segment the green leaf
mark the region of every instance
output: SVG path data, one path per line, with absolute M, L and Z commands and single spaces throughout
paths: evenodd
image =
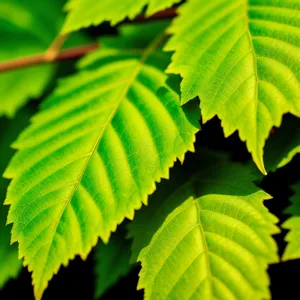
M 161 198 L 154 194 L 149 201 L 150 205 L 139 212 L 130 226 L 130 236 L 134 238 L 133 251 L 133 258 L 140 249 L 138 259 L 142 265 L 138 289 L 145 288 L 145 299 L 261 299 L 269 298 L 270 294 L 268 289 L 269 281 L 266 270 L 269 263 L 277 262 L 277 247 L 271 235 L 278 232 L 278 228 L 274 225 L 277 221 L 276 217 L 270 214 L 262 202 L 271 197 L 251 183 L 254 178 L 248 171 L 247 167 L 227 161 L 222 156 L 219 160 L 216 155 L 200 152 L 199 155 L 204 163 L 200 172 L 188 178 L 185 173 L 186 181 L 178 180 L 173 181 L 173 191 L 169 185 L 167 189 L 172 190 L 168 195 Z M 149 240 L 148 229 L 152 235 Z M 165 189 L 162 184 L 160 188 Z
M 16 245 L 10 246 L 10 227 L 6 226 L 7 215 L 8 213 L 8 208 L 2 205 L 4 200 L 7 187 L 7 182 L 2 178 L 2 174 L 9 160 L 12 155 L 12 151 L 9 147 L 12 142 L 18 134 L 24 127 L 27 122 L 29 115 L 27 112 L 22 112 L 22 114 L 19 114 L 14 122 L 4 119 L 0 119 L 0 128 L 5 128 L 5 130 L 0 132 L 0 175 L 1 173 L 0 180 L 0 290 L 10 278 L 16 278 L 20 271 L 22 266 L 22 262 L 18 258 L 18 251 Z
M 262 173 L 266 173 L 263 160 L 263 147 L 273 125 L 279 127 L 283 114 L 289 112 L 299 117 L 300 113 L 300 14 L 300 0 L 294 0 L 235 0 L 190 0 L 179 8 L 179 16 L 174 22 L 169 31 L 173 36 L 164 48 L 169 51 L 175 51 L 168 72 L 182 75 L 183 80 L 181 85 L 182 95 L 182 104 L 199 95 L 203 122 L 207 121 L 217 115 L 221 120 L 225 136 L 229 136 L 238 129 L 241 140 L 245 141 L 254 161 Z
M 139 209 L 143 203 L 147 203 L 147 196 L 155 190 L 155 181 L 168 177 L 169 169 L 178 157 L 182 162 L 186 151 L 194 151 L 195 134 L 198 130 L 198 121 L 199 112 L 194 103 L 182 109 L 179 104 L 179 96 L 165 84 L 167 77 L 163 72 L 170 58 L 158 49 L 165 28 L 156 24 L 137 31 L 136 39 L 147 30 L 153 33 L 153 41 L 144 49 L 109 49 L 104 47 L 98 54 L 94 53 L 82 63 L 83 71 L 62 81 L 60 85 L 42 106 L 42 110 L 32 120 L 32 125 L 22 133 L 13 146 L 19 150 L 10 163 L 5 173 L 6 178 L 13 178 L 8 190 L 6 203 L 11 205 L 8 219 L 9 223 L 13 222 L 12 241 L 19 241 L 19 256 L 24 258 L 25 263 L 33 274 L 34 291 L 36 299 L 40 299 L 49 281 L 58 270 L 61 264 L 67 265 L 69 260 L 78 254 L 84 259 L 100 237 L 104 242 L 108 241 L 111 232 L 126 218 L 133 219 L 135 209 Z
M 18 258 L 18 251 L 16 245 L 10 246 L 10 228 L 6 226 L 6 221 L 8 209 L 1 204 L 0 209 L 0 289 L 3 288 L 5 284 L 9 279 L 17 277 L 20 271 L 22 266 L 22 262 Z M 1 190 L 0 192 L 2 196 L 3 191 L 1 186 Z
M 149 201 L 150 205 L 146 208 L 141 209 L 136 215 L 133 222 L 130 223 L 128 227 L 129 229 L 128 238 L 133 238 L 131 252 L 131 263 L 137 262 L 140 251 L 144 248 L 149 245 L 153 236 L 159 229 L 163 223 L 167 215 L 178 206 L 182 203 L 182 199 L 177 196 L 177 188 L 179 188 L 181 193 L 189 196 L 190 192 L 190 186 L 184 184 L 187 180 L 188 177 L 177 164 L 171 169 L 170 180 L 164 180 L 158 184 L 156 191 L 150 196 Z M 199 149 L 196 149 L 197 154 Z
M 96 263 L 95 267 L 96 275 L 96 298 L 99 298 L 111 287 L 122 277 L 128 274 L 132 268 L 130 261 L 131 249 L 130 251 L 131 242 L 125 239 L 125 235 L 118 229 L 117 233 L 113 234 L 110 239 L 109 243 L 106 245 L 101 242 L 97 245 L 96 250 Z
M 63 14 L 61 13 L 62 1 L 58 0 L 53 1 L 17 0 L 2 0 L 0 4 L 0 34 L 1 38 L 0 57 L 0 62 L 10 60 L 21 57 L 40 53 L 47 49 L 51 42 L 55 37 L 61 26 Z M 52 77 L 55 70 L 55 66 L 50 64 L 30 67 L 24 69 L 13 71 L 9 71 L 0 74 L 0 116 L 3 115 L 13 117 L 18 109 L 24 105 L 30 98 L 36 98 L 41 96 L 49 81 Z
M 286 165 L 293 159 L 296 154 L 300 153 L 300 119 L 293 117 L 289 116 L 283 123 L 281 127 L 275 130 L 275 132 L 266 143 L 265 152 L 265 159 L 266 169 L 273 171 Z
M 293 186 L 294 194 L 291 198 L 292 205 L 287 208 L 286 213 L 292 216 L 282 224 L 282 228 L 289 230 L 289 233 L 286 235 L 285 240 L 288 243 L 285 249 L 282 259 L 284 261 L 300 258 L 300 183 L 298 183 Z
M 147 5 L 146 16 L 150 16 L 155 13 L 170 7 L 174 4 L 179 2 L 182 0 L 121 0 L 123 1 L 115 0 L 104 1 L 84 0 L 69 0 L 66 6 L 68 13 L 66 21 L 63 28 L 62 33 L 65 33 L 77 30 L 81 28 L 98 25 L 105 21 L 109 21 L 113 26 L 126 18 L 133 19 L 142 12 L 143 8 Z

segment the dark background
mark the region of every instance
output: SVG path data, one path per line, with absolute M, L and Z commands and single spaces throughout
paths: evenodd
M 94 261 L 93 251 L 84 263 L 79 257 L 69 263 L 68 268 L 61 267 L 60 271 L 50 282 L 49 286 L 44 295 L 43 300 L 61 299 L 88 300 L 94 299 L 94 288 L 95 280 L 93 267 Z M 265 203 L 272 213 L 278 216 L 282 222 L 288 217 L 282 213 L 289 204 L 289 198 L 292 194 L 291 185 L 300 179 L 300 156 L 298 155 L 290 164 L 274 173 L 269 173 L 260 185 L 275 198 Z M 197 136 L 197 145 L 208 147 L 218 150 L 228 152 L 232 155 L 233 160 L 244 162 L 252 158 L 247 151 L 245 144 L 241 141 L 236 133 L 225 140 L 220 122 L 216 117 L 213 120 L 202 126 L 202 130 Z M 281 299 L 299 299 L 295 295 L 299 294 L 300 264 L 300 260 L 295 260 L 270 266 L 268 270 L 271 282 L 272 299 L 276 300 Z M 33 289 L 31 285 L 31 276 L 27 269 L 23 269 L 19 277 L 15 280 L 10 280 L 0 293 L 0 300 L 34 300 L 33 295 Z M 102 300 L 125 298 L 123 299 L 143 299 L 143 291 L 136 291 L 138 279 L 139 266 L 136 266 L 128 276 L 122 279 L 101 298 Z M 116 33 L 115 29 L 105 25 L 98 28 L 90 29 L 86 32 L 92 37 L 98 36 L 103 33 L 107 34 Z M 74 71 L 74 62 L 63 62 L 59 68 L 59 76 L 64 76 L 70 74 Z M 285 246 L 284 237 L 287 231 L 283 230 L 281 234 L 274 236 L 279 246 L 279 253 L 281 255 Z M 34 111 L 38 109 L 39 101 L 33 101 L 27 106 Z M 191 159 L 193 154 L 188 154 L 186 160 Z M 283 122 L 289 117 L 285 116 Z M 52 87 L 56 84 L 53 82 Z

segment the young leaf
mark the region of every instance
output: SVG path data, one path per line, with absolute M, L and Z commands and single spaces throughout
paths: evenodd
M 64 80 L 56 90 L 44 103 L 41 111 L 32 120 L 32 125 L 22 133 L 13 146 L 19 150 L 10 163 L 5 173 L 6 178 L 13 178 L 8 190 L 6 203 L 11 205 L 8 219 L 9 223 L 13 223 L 12 242 L 19 241 L 19 256 L 24 258 L 25 263 L 33 273 L 34 292 L 36 299 L 40 299 L 49 281 L 58 270 L 61 264 L 67 265 L 68 261 L 78 254 L 84 259 L 101 236 L 104 243 L 108 241 L 110 234 L 124 218 L 133 219 L 135 209 L 139 209 L 143 203 L 147 203 L 147 196 L 155 190 L 155 181 L 168 177 L 169 169 L 177 158 L 183 161 L 185 152 L 194 149 L 195 134 L 198 130 L 199 111 L 193 106 L 180 107 L 178 95 L 165 84 L 166 78 L 164 70 L 170 58 L 158 49 L 164 29 L 160 24 L 144 26 L 136 31 L 136 40 L 147 31 L 153 34 L 152 42 L 144 49 L 109 49 L 104 47 L 98 54 L 92 54 L 92 58 L 86 60 L 85 70 L 76 75 Z
M 68 10 L 68 15 L 65 23 L 62 32 L 65 33 L 77 30 L 81 28 L 98 25 L 105 21 L 110 21 L 113 26 L 127 17 L 130 19 L 134 19 L 138 14 L 142 12 L 143 8 L 147 5 L 146 16 L 149 16 L 159 11 L 170 7 L 174 4 L 179 2 L 182 0 L 121 0 L 123 1 L 115 0 L 104 1 L 84 0 L 69 0 L 65 8 Z
M 10 246 L 10 227 L 6 226 L 6 223 L 8 211 L 7 207 L 3 206 L 3 202 L 5 198 L 5 194 L 7 187 L 7 182 L 2 178 L 2 174 L 9 160 L 12 155 L 12 151 L 9 147 L 18 134 L 24 127 L 27 122 L 29 116 L 26 112 L 22 112 L 24 113 L 18 115 L 16 119 L 12 122 L 5 119 L 0 119 L 0 128 L 5 128 L 5 130 L 0 132 L 0 172 L 1 176 L 0 177 L 0 290 L 10 278 L 14 278 L 18 275 L 20 270 L 22 266 L 22 262 L 18 258 L 18 253 L 16 245 Z
M 190 0 L 179 8 L 179 16 L 174 22 L 169 32 L 174 35 L 167 44 L 165 49 L 169 51 L 175 51 L 168 72 L 182 75 L 183 80 L 181 85 L 182 95 L 182 104 L 199 95 L 203 121 L 205 122 L 217 115 L 221 120 L 225 135 L 228 136 L 238 129 L 241 140 L 245 141 L 255 163 L 262 172 L 266 173 L 263 160 L 263 147 L 272 127 L 280 125 L 283 114 L 289 112 L 300 117 L 300 17 L 300 0 L 252 0 L 248 1 L 242 0 L 233 1 L 229 0 Z
M 283 123 L 281 127 L 275 130 L 275 132 L 270 138 L 266 144 L 265 151 L 265 159 L 266 169 L 273 171 L 286 165 L 293 159 L 296 154 L 300 153 L 300 119 L 290 116 Z
M 298 183 L 292 187 L 295 193 L 291 199 L 292 205 L 287 208 L 286 212 L 292 216 L 288 220 L 283 223 L 282 228 L 290 230 L 288 231 L 290 232 L 286 235 L 285 239 L 288 244 L 287 245 L 282 258 L 285 261 L 293 259 L 297 259 L 300 258 L 300 183 Z
M 1 38 L 0 57 L 0 61 L 5 61 L 42 52 L 47 49 L 59 30 L 61 25 L 63 16 L 61 12 L 62 0 L 47 1 L 23 0 L 2 0 L 0 4 L 0 34 Z M 5 115 L 10 117 L 14 116 L 17 110 L 27 102 L 29 98 L 36 98 L 40 96 L 54 73 L 55 67 L 52 65 L 42 65 L 29 67 L 25 69 L 6 72 L 0 74 L 0 116 Z
M 199 173 L 188 178 L 186 182 L 178 181 L 173 182 L 173 190 L 167 197 L 159 198 L 154 195 L 150 202 L 150 206 L 139 212 L 130 227 L 130 234 L 134 239 L 133 252 L 137 251 L 140 246 L 144 247 L 140 252 L 138 258 L 142 265 L 138 288 L 145 288 L 145 299 L 258 299 L 269 298 L 270 294 L 268 289 L 269 281 L 266 270 L 269 263 L 277 262 L 277 247 L 271 235 L 278 232 L 278 228 L 273 224 L 277 222 L 276 217 L 270 214 L 264 206 L 263 201 L 271 197 L 252 183 L 253 178 L 244 166 L 211 156 L 206 156 L 201 152 L 202 161 L 210 160 L 212 164 L 202 167 Z M 145 246 L 146 240 L 143 233 L 150 231 L 154 234 Z
M 122 277 L 127 275 L 130 271 L 132 269 L 132 265 L 130 263 L 130 257 L 131 253 L 130 248 L 131 242 L 125 239 L 125 235 L 122 235 L 119 231 L 112 235 L 108 244 L 106 245 L 100 241 L 96 248 L 96 264 L 95 268 L 96 274 L 96 292 L 95 294 L 97 299 L 99 298 L 112 286 Z

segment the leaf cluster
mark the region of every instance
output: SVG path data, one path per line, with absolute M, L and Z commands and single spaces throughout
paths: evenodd
M 188 0 L 182 3 L 178 0 L 77 0 L 61 1 L 5 0 L 0 3 L 0 33 L 3 37 L 0 49 L 0 62 L 44 52 L 47 63 L 0 73 L 0 171 L 4 178 L 0 178 L 0 195 L 5 206 L 0 206 L 0 289 L 11 277 L 17 277 L 23 264 L 31 272 L 35 299 L 40 300 L 52 277 L 78 255 L 85 260 L 95 245 L 96 298 L 101 297 L 119 278 L 128 274 L 135 264 L 141 264 L 137 289 L 144 289 L 144 299 L 267 299 L 271 297 L 268 266 L 280 261 L 300 258 L 300 180 L 293 183 L 292 205 L 284 211 L 291 216 L 283 223 L 264 204 L 273 197 L 260 187 L 266 175 L 293 163 L 300 150 L 300 2 L 296 0 Z M 202 145 L 200 130 L 207 130 L 204 124 L 215 117 L 219 118 L 225 138 L 237 132 L 252 158 L 245 163 L 232 160 L 232 148 L 226 153 Z M 83 56 L 72 69 L 54 62 L 65 38 L 67 47 L 93 40 L 99 41 L 99 49 Z M 281 258 L 273 236 L 283 229 L 289 230 L 286 239 L 287 245 Z M 159 20 L 150 17 L 168 9 L 175 12 L 173 19 Z M 118 34 L 103 35 L 106 21 Z M 28 101 L 36 98 L 41 107 L 33 112 Z M 213 140 L 215 132 L 209 129 L 207 133 Z M 144 22 L 136 23 L 142 13 Z M 63 73 L 71 74 L 61 79 Z M 282 122 L 284 114 L 290 115 Z

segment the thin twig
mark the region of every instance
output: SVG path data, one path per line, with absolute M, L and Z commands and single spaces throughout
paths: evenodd
M 75 47 L 63 50 L 58 54 L 57 54 L 53 60 L 49 61 L 47 57 L 46 57 L 44 53 L 36 55 L 17 59 L 1 63 L 0 66 L 0 73 L 5 71 L 17 69 L 36 65 L 46 63 L 50 63 L 55 61 L 59 61 L 73 59 L 81 57 L 88 53 L 93 51 L 99 48 L 99 43 L 92 43 L 92 44 L 80 46 Z
M 50 62 L 55 60 L 56 56 L 58 55 L 62 47 L 68 36 L 68 34 L 64 34 L 62 35 L 58 35 L 54 40 L 50 46 L 45 52 L 45 59 Z
M 86 54 L 99 48 L 99 44 L 95 43 L 81 46 L 78 46 L 64 50 L 60 50 L 66 39 L 68 35 L 59 35 L 53 42 L 47 50 L 43 53 L 31 56 L 19 58 L 4 62 L 0 63 L 0 73 L 7 71 L 31 66 L 41 64 L 78 58 L 83 56 Z M 143 22 L 155 20 L 172 18 L 176 16 L 176 8 L 171 8 L 164 11 L 159 12 L 155 14 L 148 18 L 143 15 L 138 16 L 133 20 L 128 22 Z
M 161 11 L 149 17 L 147 17 L 144 15 L 140 15 L 135 18 L 132 22 L 144 22 L 156 20 L 161 20 L 166 19 L 173 18 L 177 16 L 177 12 L 175 8 L 172 8 Z

